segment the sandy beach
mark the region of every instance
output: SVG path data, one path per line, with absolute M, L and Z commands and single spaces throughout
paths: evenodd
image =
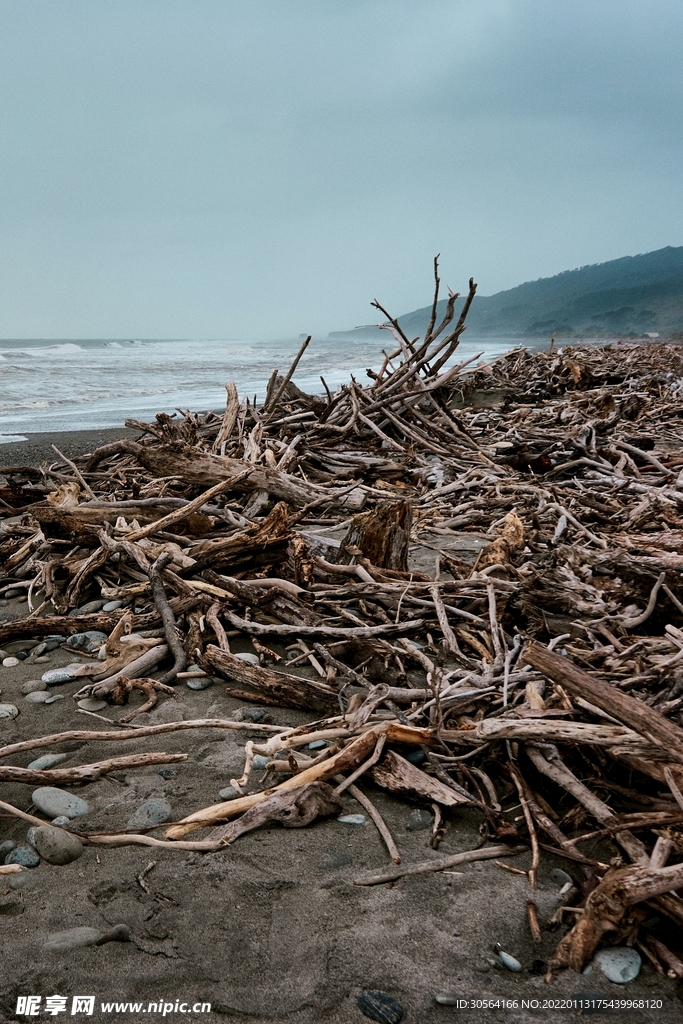
M 115 441 L 123 437 L 137 437 L 139 432 L 123 427 L 117 428 L 110 428 L 98 430 L 68 431 L 60 431 L 40 433 L 27 433 L 27 440 L 8 442 L 0 444 L 0 467 L 35 466 L 45 463 L 50 464 L 58 458 L 51 445 L 55 445 L 67 457 L 72 458 L 92 451 L 99 446 Z

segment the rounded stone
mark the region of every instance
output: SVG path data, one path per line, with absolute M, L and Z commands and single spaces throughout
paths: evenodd
M 423 750 L 416 750 L 410 752 L 406 755 L 406 759 L 411 763 L 415 765 L 421 765 L 425 760 L 426 756 Z
M 232 785 L 224 788 L 219 791 L 219 797 L 223 800 L 228 801 L 237 798 L 239 795 L 236 789 Z
M 13 656 L 9 656 L 2 660 L 2 665 L 7 668 L 14 667 L 20 664 L 19 659 Z
M 40 680 L 30 680 L 21 685 L 21 692 L 23 695 L 27 695 L 31 693 L 47 690 L 47 684 Z
M 126 827 L 133 830 L 143 828 L 151 827 L 166 821 L 172 816 L 172 809 L 170 804 L 165 798 L 151 798 L 142 803 L 129 820 Z
M 6 840 L 0 843 L 0 860 L 4 861 L 4 859 L 10 851 L 11 851 L 16 847 L 16 843 L 12 840 Z
M 41 787 L 32 792 L 32 800 L 36 807 L 51 818 L 62 815 L 72 819 L 86 814 L 90 809 L 88 803 L 77 796 L 55 787 Z
M 553 882 L 561 888 L 568 884 L 573 885 L 574 881 L 569 874 L 561 869 L 555 868 L 550 873 L 550 877 Z
M 94 698 L 83 698 L 76 703 L 78 707 L 84 710 L 95 712 L 103 709 L 108 706 L 106 701 Z
M 65 865 L 78 859 L 83 854 L 83 846 L 77 837 L 59 828 L 49 825 L 35 828 L 32 840 L 33 845 L 44 860 L 53 865 Z
M 604 975 L 614 983 L 623 984 L 633 981 L 639 974 L 642 962 L 640 955 L 636 950 L 630 947 L 614 947 L 600 950 L 594 958 L 594 962 L 598 965 Z
M 123 606 L 123 601 L 119 600 L 113 600 L 109 601 L 102 606 L 102 611 L 108 613 L 116 610 Z
M 240 715 L 242 721 L 250 721 L 255 724 L 270 721 L 270 718 L 267 709 L 262 707 L 249 707 L 241 709 Z
M 247 652 L 241 652 L 234 655 L 239 659 L 249 664 L 258 666 L 260 665 L 260 661 L 257 655 Z
M 308 750 L 319 750 L 324 748 L 327 746 L 327 742 L 324 740 L 318 740 L 312 742 L 308 744 Z
M 59 764 L 68 759 L 70 755 L 67 753 L 54 753 L 43 755 L 30 763 L 27 767 L 31 770 L 39 771 L 48 770 L 55 767 Z
M 60 700 L 66 699 L 64 694 L 54 694 L 49 697 L 45 702 L 46 705 L 50 705 Z
M 509 970 L 516 973 L 520 973 L 523 969 L 521 963 L 514 957 L 504 951 L 500 950 L 498 955 L 503 965 Z
M 24 698 L 26 702 L 36 704 L 43 704 L 49 699 L 50 695 L 46 688 L 45 690 L 33 691 L 27 694 Z
M 417 831 L 426 829 L 432 827 L 433 817 L 431 813 L 423 809 L 418 808 L 411 811 L 407 818 L 406 829 L 410 831 Z
M 367 820 L 365 816 L 361 814 L 348 814 L 337 817 L 337 821 L 344 824 L 359 825 L 364 825 Z
M 170 767 L 163 767 L 157 770 L 157 774 L 163 778 L 169 780 L 177 776 L 177 769 Z
M 73 634 L 66 642 L 64 646 L 71 650 L 79 650 L 88 653 L 93 653 L 101 647 L 108 639 L 107 634 L 100 631 L 91 630 L 81 633 Z
M 97 599 L 85 603 L 85 604 L 74 610 L 74 613 L 68 613 L 70 614 L 79 615 L 92 614 L 101 610 L 106 602 L 101 599 Z
M 213 679 L 210 677 L 199 677 L 201 678 L 189 679 L 187 681 L 187 688 L 194 691 L 201 691 L 213 686 Z
M 70 820 L 66 815 L 61 815 L 54 818 L 51 822 L 52 825 L 59 826 L 64 826 L 70 824 Z
M 18 846 L 5 857 L 5 864 L 18 864 L 24 867 L 30 868 L 34 868 L 38 866 L 40 862 L 40 858 L 37 852 L 30 846 Z
M 0 719 L 15 719 L 19 714 L 19 709 L 15 706 L 11 704 L 0 704 Z
M 268 765 L 270 758 L 262 755 L 255 755 L 253 759 L 253 770 L 264 770 Z

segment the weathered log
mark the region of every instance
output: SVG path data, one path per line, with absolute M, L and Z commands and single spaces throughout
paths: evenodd
M 330 712 L 336 705 L 336 691 L 326 685 L 304 678 L 250 664 L 214 645 L 208 645 L 200 663 L 205 662 L 208 670 L 230 680 L 233 680 L 254 690 L 254 698 L 258 698 L 261 693 L 275 700 L 282 706 L 311 710 L 325 714 Z
M 378 785 L 392 792 L 420 797 L 447 807 L 470 805 L 471 801 L 445 785 L 437 779 L 431 777 L 392 750 L 388 750 L 381 761 L 370 770 L 370 775 Z
M 567 658 L 550 651 L 532 640 L 523 653 L 523 660 L 572 693 L 582 697 L 625 723 L 651 743 L 664 749 L 670 759 L 683 764 L 683 730 L 654 709 L 612 685 L 595 679 L 577 667 Z
M 371 511 L 357 515 L 353 519 L 342 545 L 340 562 L 349 563 L 354 555 L 352 548 L 358 549 L 374 566 L 405 572 L 408 568 L 408 555 L 412 522 L 412 504 L 408 501 L 391 502 L 385 501 L 379 503 Z
M 43 771 L 11 766 L 0 766 L 0 781 L 24 783 L 34 785 L 60 785 L 94 781 L 111 772 L 147 766 L 181 762 L 187 760 L 187 754 L 179 753 L 154 752 L 116 757 L 108 760 L 70 768 L 43 770 Z

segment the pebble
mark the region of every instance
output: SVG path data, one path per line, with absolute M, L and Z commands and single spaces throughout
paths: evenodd
M 19 652 L 17 652 L 16 657 L 20 662 L 26 660 L 28 656 L 27 652 L 23 651 Z
M 83 846 L 77 837 L 61 829 L 50 825 L 37 827 L 33 831 L 32 844 L 44 860 L 53 865 L 65 865 L 78 859 L 83 854 Z
M 57 701 L 65 699 L 65 694 L 54 694 L 49 697 L 45 702 L 46 705 L 51 704 Z
M 367 820 L 364 814 L 346 814 L 338 817 L 336 820 L 341 823 L 355 825 L 361 825 L 365 824 Z
M 16 847 L 16 843 L 11 840 L 6 840 L 0 843 L 0 858 L 3 862 L 8 853 Z
M 54 637 L 49 637 L 42 643 L 37 646 L 42 649 L 39 652 L 38 648 L 34 648 L 31 653 L 33 654 L 40 655 L 51 652 L 59 647 L 63 642 L 64 644 L 66 638 L 62 636 L 52 636 Z
M 594 958 L 593 963 L 598 965 L 604 975 L 612 982 L 622 984 L 633 981 L 639 974 L 642 961 L 638 952 L 630 947 L 617 947 L 613 948 L 606 948 L 599 951 Z
M 5 648 L 6 656 L 14 655 L 25 652 L 33 648 L 36 644 L 35 640 L 32 639 L 28 640 L 17 640 L 6 644 Z
M 28 868 L 34 868 L 38 866 L 40 862 L 40 855 L 30 846 L 18 846 L 5 857 L 5 864 L 11 864 L 16 863 Z
M 498 953 L 500 960 L 505 967 L 512 972 L 519 973 L 523 970 L 521 963 L 514 957 L 504 951 L 500 950 Z
M 70 823 L 70 819 L 64 815 L 60 815 L 51 820 L 51 824 L 57 826 L 65 826 Z
M 26 695 L 35 692 L 47 690 L 47 684 L 40 680 L 30 680 L 21 685 L 21 694 Z
M 269 720 L 267 709 L 262 707 L 248 707 L 241 709 L 240 715 L 242 721 L 250 721 L 256 724 Z
M 236 789 L 232 785 L 224 788 L 219 791 L 219 797 L 223 800 L 231 800 L 237 798 L 239 795 Z
M 440 993 L 435 996 L 435 1001 L 437 1004 L 449 1006 L 457 1006 L 462 999 L 462 996 L 448 993 Z
M 92 614 L 101 610 L 106 602 L 104 599 L 98 599 L 87 602 L 79 608 L 74 611 L 76 615 Z
M 317 740 L 319 741 L 314 741 L 308 744 L 308 750 L 317 750 L 325 748 L 327 746 L 327 742 L 324 740 Z
M 32 792 L 32 801 L 36 807 L 51 818 L 62 815 L 70 819 L 82 816 L 90 810 L 89 804 L 81 798 L 56 787 L 40 787 Z
M 177 769 L 169 767 L 161 767 L 157 772 L 158 775 L 167 780 L 171 779 L 176 777 L 177 773 Z
M 4 596 L 6 600 L 14 599 L 18 597 L 25 592 L 22 590 L 15 589 L 11 589 L 4 592 Z
M 404 1013 L 403 1007 L 397 999 L 389 994 L 381 991 L 365 991 L 357 997 L 356 1002 L 363 1015 L 382 1024 L 399 1024 L 403 1017 Z
M 263 755 L 255 755 L 253 759 L 253 770 L 262 770 L 266 768 L 269 762 L 270 758 Z
M 44 690 L 39 690 L 28 693 L 24 698 L 26 702 L 38 704 L 43 704 L 51 697 L 47 688 Z
M 48 655 L 43 655 L 34 659 L 34 664 L 46 664 L 50 662 L 50 659 Z
M 188 679 L 186 686 L 191 690 L 198 691 L 204 690 L 213 685 L 213 679 L 210 677 L 198 677 L 200 678 Z
M 553 882 L 561 888 L 568 884 L 573 885 L 575 880 L 566 872 L 561 869 L 553 869 L 550 873 L 550 877 Z
M 28 872 L 23 872 L 10 876 L 9 884 L 11 889 L 16 890 L 27 888 L 32 888 L 38 879 L 35 875 L 33 875 Z
M 102 605 L 102 611 L 108 613 L 114 611 L 123 606 L 123 600 L 112 600 Z
M 409 813 L 406 825 L 406 829 L 410 831 L 420 831 L 431 827 L 433 822 L 433 817 L 431 813 L 423 809 L 414 809 Z
M 58 685 L 79 677 L 79 672 L 76 670 L 81 670 L 83 666 L 81 662 L 73 663 L 67 666 L 49 670 L 43 673 L 41 679 L 49 686 Z
M 423 763 L 426 757 L 424 751 L 420 750 L 412 751 L 406 755 L 406 759 L 411 763 L 415 765 L 419 765 Z
M 108 639 L 108 635 L 100 631 L 92 630 L 81 633 L 76 633 L 69 637 L 64 646 L 68 649 L 82 651 L 85 653 L 93 653 L 98 650 Z
M 82 699 L 77 702 L 78 707 L 84 710 L 94 712 L 99 711 L 107 707 L 107 701 L 95 698 L 88 697 Z
M 18 708 L 15 705 L 0 703 L 0 719 L 14 719 L 18 716 L 19 712 Z
M 6 657 L 2 660 L 2 666 L 7 668 L 16 666 L 20 664 L 18 657 L 10 656 Z
M 28 769 L 39 771 L 48 770 L 68 759 L 70 755 L 67 753 L 55 753 L 51 754 L 45 754 L 33 761 L 28 765 Z
M 239 659 L 249 664 L 258 666 L 260 665 L 260 661 L 257 655 L 247 652 L 241 652 L 234 655 Z
M 165 798 L 150 798 L 141 804 L 132 816 L 128 821 L 126 827 L 132 830 L 153 826 L 166 821 L 172 816 L 172 809 L 170 804 Z

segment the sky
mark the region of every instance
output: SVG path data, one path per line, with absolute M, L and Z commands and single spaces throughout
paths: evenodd
M 433 255 L 441 253 L 442 279 L 461 292 L 473 275 L 483 295 L 571 268 L 683 243 L 683 4 L 674 0 L 286 0 L 0 0 L 0 338 L 283 338 L 376 322 L 370 303 L 374 296 L 398 315 L 430 302 Z

